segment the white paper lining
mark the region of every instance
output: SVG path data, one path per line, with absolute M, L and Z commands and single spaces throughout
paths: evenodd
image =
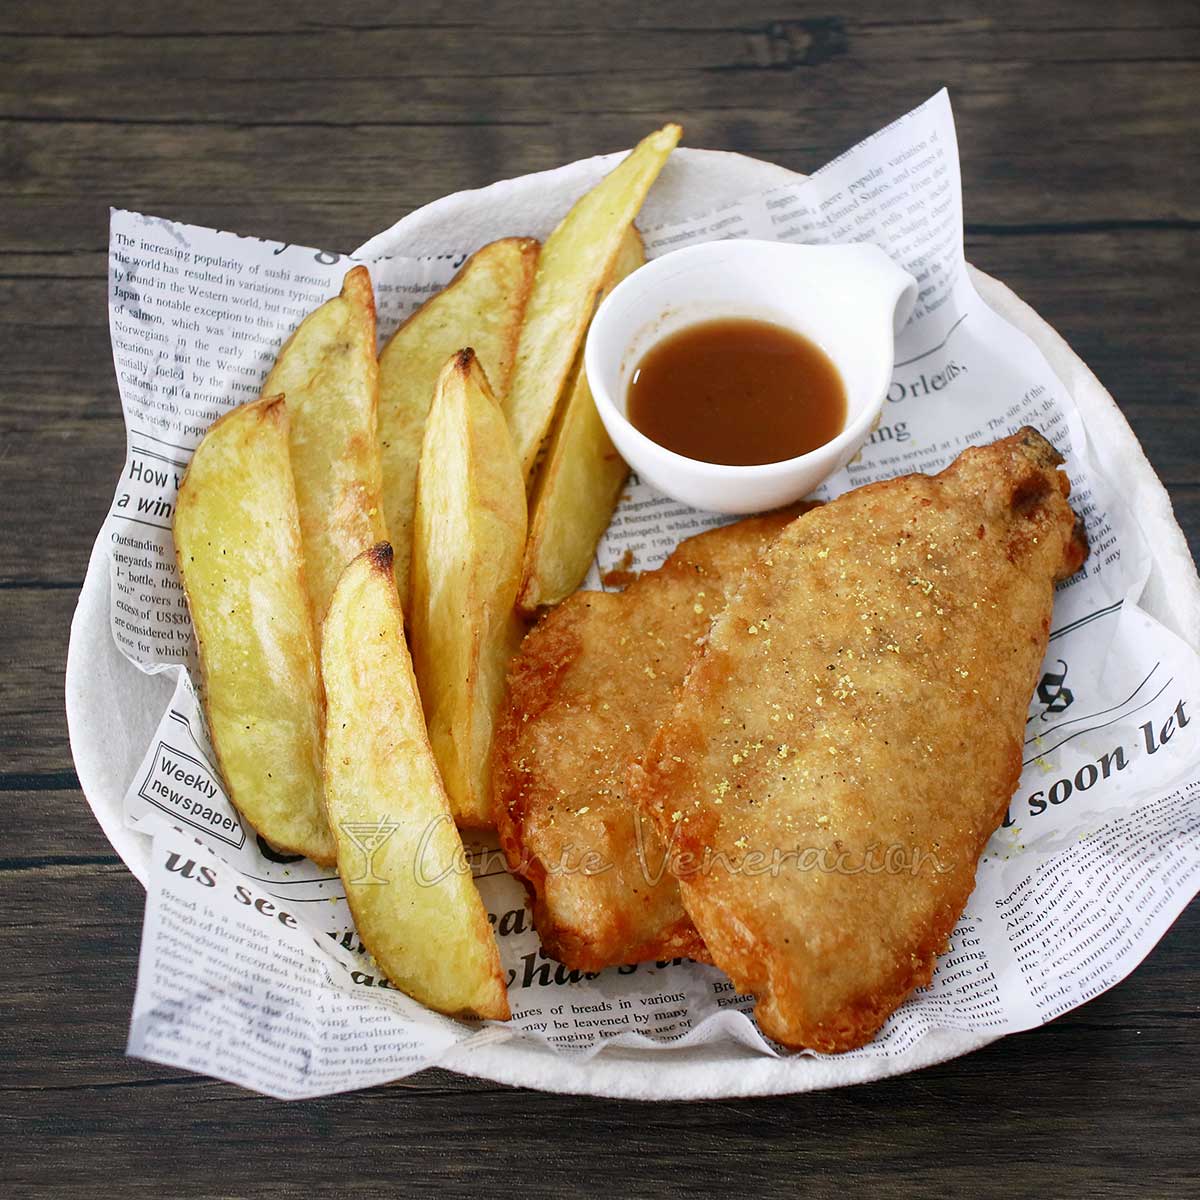
M 511 1026 L 478 1029 L 424 1013 L 386 986 L 358 945 L 336 877 L 305 862 L 279 862 L 242 822 L 223 794 L 186 667 L 194 667 L 190 629 L 174 569 L 169 527 L 175 489 L 190 452 L 216 415 L 254 395 L 283 340 L 302 316 L 339 288 L 345 257 L 114 212 L 110 256 L 110 312 L 115 360 L 129 435 L 127 463 L 102 535 L 110 550 L 111 632 L 124 653 L 145 671 L 174 674 L 176 691 L 126 795 L 126 821 L 155 838 L 130 1051 L 283 1096 L 312 1095 L 380 1082 L 497 1038 L 536 1037 L 575 1057 L 613 1043 L 648 1050 L 732 1038 L 764 1055 L 777 1055 L 746 1015 L 749 1005 L 716 970 L 687 963 L 647 964 L 580 978 L 541 954 L 520 887 L 481 845 L 479 885 L 497 929 L 515 1015 Z M 651 256 L 713 237 L 745 236 L 804 241 L 871 240 L 883 246 L 922 283 L 918 312 L 897 343 L 897 370 L 881 424 L 861 455 L 822 495 L 913 470 L 939 470 L 963 448 L 1035 423 L 1062 449 L 1094 550 L 1085 571 L 1060 590 L 1043 680 L 1030 711 L 1029 761 L 1005 823 L 988 846 L 975 892 L 931 986 L 904 1004 L 873 1043 L 847 1058 L 903 1055 L 936 1029 L 992 1035 L 1038 1025 L 1115 983 L 1137 964 L 1195 892 L 1200 881 L 1194 707 L 1200 668 L 1192 648 L 1138 607 L 1150 561 L 1141 531 L 1095 463 L 1078 410 L 1038 349 L 978 298 L 963 262 L 957 147 L 944 92 L 810 177 L 681 222 L 643 229 Z M 634 481 L 599 549 L 591 585 L 629 549 L 639 567 L 656 566 L 680 538 L 724 519 L 686 510 Z M 474 241 L 451 254 L 370 261 L 384 335 L 453 274 Z M 505 232 L 546 234 L 544 214 L 534 225 Z

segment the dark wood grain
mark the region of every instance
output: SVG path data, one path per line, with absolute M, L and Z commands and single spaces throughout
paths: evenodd
M 729 1188 L 747 1194 L 921 1193 L 1184 1194 L 1199 1176 L 1200 909 L 1193 905 L 1130 980 L 1055 1023 L 914 1076 L 833 1093 L 755 1101 L 640 1105 L 523 1093 L 435 1071 L 368 1093 L 288 1106 L 123 1057 L 143 899 L 78 795 L 63 719 L 62 674 L 69 621 L 92 542 L 123 462 L 124 440 L 108 343 L 105 292 L 108 204 L 341 250 L 438 195 L 626 145 L 664 117 L 681 119 L 688 144 L 736 150 L 807 171 L 946 84 L 954 102 L 963 170 L 969 258 L 1013 287 L 1065 336 L 1117 398 L 1169 490 L 1194 554 L 1200 547 L 1200 402 L 1194 358 L 1200 311 L 1194 265 L 1200 252 L 1200 19 L 1193 3 L 1044 3 L 815 6 L 726 0 L 710 3 L 462 3 L 278 4 L 62 0 L 0 10 L 0 790 L 6 842 L 0 850 L 0 947 L 7 977 L 0 993 L 0 1173 L 6 1194 L 281 1195 L 391 1191 L 662 1196 Z

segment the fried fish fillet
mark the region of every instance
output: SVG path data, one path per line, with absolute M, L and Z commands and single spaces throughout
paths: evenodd
M 912 989 L 926 984 L 974 885 L 977 861 L 1019 781 L 1027 707 L 1047 643 L 1055 583 L 1078 570 L 1088 552 L 1056 450 L 1028 427 L 992 445 L 968 450 L 937 477 L 915 475 L 857 489 L 789 526 L 745 573 L 740 593 L 716 620 L 670 718 L 659 728 L 631 785 L 636 800 L 655 821 L 687 907 L 714 960 L 741 990 L 757 994 L 757 1022 L 768 1035 L 789 1046 L 836 1053 L 865 1044 Z
M 627 798 L 625 771 L 640 758 L 658 721 L 668 712 L 700 641 L 748 564 L 794 513 L 747 519 L 683 541 L 661 568 L 644 574 L 619 593 L 580 591 L 549 612 L 526 638 L 510 669 L 508 698 L 497 729 L 494 757 L 495 815 L 500 838 L 512 870 L 525 879 L 532 893 L 534 920 L 545 951 L 574 969 L 598 970 L 610 965 L 680 956 L 704 957 L 704 948 L 682 906 L 678 886 L 664 865 L 664 847 Z

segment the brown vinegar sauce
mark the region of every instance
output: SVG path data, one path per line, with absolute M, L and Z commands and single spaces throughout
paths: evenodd
M 710 320 L 681 329 L 650 348 L 635 369 L 627 393 L 627 413 L 633 425 L 657 444 L 692 459 L 726 465 L 756 465 L 786 460 L 814 450 L 836 437 L 844 429 L 847 406 L 844 384 L 833 362 L 820 347 L 803 335 L 766 321 L 744 318 Z

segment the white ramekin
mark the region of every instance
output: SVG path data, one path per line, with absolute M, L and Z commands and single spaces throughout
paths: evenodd
M 672 497 L 695 508 L 730 513 L 760 512 L 800 499 L 854 457 L 877 421 L 894 366 L 894 334 L 906 324 L 916 300 L 917 283 L 881 249 L 869 244 L 806 246 L 754 240 L 728 240 L 701 244 L 664 255 L 631 274 L 611 292 L 595 314 L 585 346 L 585 369 L 598 412 L 617 450 L 643 479 Z M 702 462 L 675 453 L 650 440 L 630 423 L 625 410 L 630 377 L 649 347 L 683 327 L 707 320 L 735 317 L 761 319 L 798 331 L 820 345 L 836 365 L 847 391 L 847 419 L 843 431 L 828 443 L 799 457 L 764 465 L 734 466 Z

